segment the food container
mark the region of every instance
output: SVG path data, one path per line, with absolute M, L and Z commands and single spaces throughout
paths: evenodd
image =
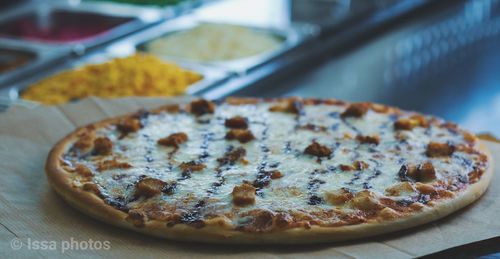
M 11 59 L 16 55 L 24 56 L 26 59 L 24 63 L 20 63 L 13 69 L 5 69 L 4 71 L 0 71 L 0 90 L 19 79 L 24 78 L 28 75 L 34 74 L 55 63 L 56 63 L 69 54 L 69 51 L 63 49 L 57 50 L 43 46 L 39 46 L 36 48 L 22 42 L 13 41 L 8 39 L 0 39 L 0 66 L 2 66 L 1 64 L 9 61 L 6 59 Z M 6 56 L 2 57 L 2 51 Z
M 59 73 L 64 71 L 73 69 L 90 64 L 97 64 L 105 62 L 117 57 L 124 56 L 122 51 L 122 55 L 118 55 L 115 53 L 102 50 L 82 57 L 73 59 L 52 69 L 46 70 L 26 80 L 20 82 L 2 90 L 0 90 L 0 105 L 8 106 L 14 102 L 19 102 L 23 103 L 30 102 L 20 98 L 21 92 L 34 84 L 45 78 Z M 222 71 L 198 65 L 179 62 L 174 62 L 180 67 L 200 74 L 203 78 L 187 88 L 185 94 L 194 95 L 201 91 L 211 87 L 227 79 L 228 75 Z
M 39 2 L 31 2 L 10 9 L 0 17 L 0 38 L 21 42 L 34 48 L 38 48 L 42 46 L 57 49 L 68 49 L 77 53 L 82 53 L 87 49 L 98 46 L 148 26 L 160 20 L 160 14 L 116 6 L 102 7 L 93 3 L 79 2 L 73 5 L 71 1 L 41 1 Z
M 11 72 L 16 69 L 20 69 L 28 64 L 32 63 L 36 57 L 34 53 L 28 51 L 18 50 L 11 48 L 0 48 L 0 75 Z
M 265 28 L 245 26 L 244 27 L 257 32 L 268 34 L 281 39 L 281 43 L 275 48 L 269 51 L 251 57 L 227 61 L 202 61 L 165 55 L 156 55 L 168 60 L 211 67 L 215 67 L 226 71 L 230 73 L 242 75 L 248 73 L 253 69 L 274 59 L 295 48 L 306 39 L 314 34 L 314 30 L 309 26 L 305 24 L 296 24 L 282 28 Z M 118 42 L 110 46 L 110 48 L 123 49 L 133 49 L 139 51 L 147 52 L 146 45 L 159 38 L 183 32 L 205 23 L 210 23 L 210 21 L 204 21 L 198 20 L 192 15 L 165 22 L 137 33 Z

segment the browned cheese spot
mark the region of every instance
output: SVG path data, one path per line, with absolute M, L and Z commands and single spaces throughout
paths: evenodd
M 230 140 L 237 140 L 241 143 L 246 143 L 250 141 L 255 139 L 254 135 L 253 134 L 250 130 L 246 129 L 232 129 L 228 131 L 225 136 L 225 139 Z
M 213 114 L 215 110 L 215 104 L 211 102 L 204 99 L 199 99 L 190 103 L 190 109 L 191 113 L 197 116 L 200 116 L 206 114 Z
M 207 167 L 202 163 L 198 163 L 195 161 L 192 161 L 188 162 L 184 162 L 179 165 L 179 166 L 183 172 L 191 172 L 200 171 Z
M 366 169 L 370 168 L 369 167 L 369 166 L 366 162 L 357 160 L 350 165 L 347 165 L 343 164 L 339 165 L 339 168 L 343 171 L 358 171 Z
M 280 171 L 276 170 L 272 171 L 271 172 L 270 178 L 273 179 L 278 179 L 282 177 L 283 177 L 283 175 Z
M 299 114 L 303 108 L 303 102 L 299 100 L 288 100 L 288 101 L 277 104 L 269 108 L 269 111 L 274 112 L 282 112 L 295 114 Z
M 85 131 L 79 134 L 78 136 L 78 140 L 73 144 L 73 148 L 74 148 L 83 152 L 87 151 L 91 148 L 95 138 L 95 132 L 92 130 L 85 130 Z
M 401 196 L 406 193 L 415 193 L 416 191 L 414 184 L 408 181 L 403 181 L 405 182 L 398 183 L 385 189 L 385 191 L 386 195 L 391 196 Z
M 368 106 L 366 103 L 351 103 L 347 108 L 340 116 L 343 118 L 352 117 L 359 118 L 363 116 L 367 113 L 369 107 Z
M 418 182 L 428 182 L 433 180 L 436 179 L 436 173 L 433 164 L 430 162 L 426 162 L 424 163 L 419 165 L 417 169 L 418 173 L 417 183 Z
M 434 168 L 431 162 L 426 162 L 417 166 L 411 164 L 402 166 L 399 171 L 399 177 L 401 181 L 408 181 L 408 180 L 416 182 L 429 182 L 435 179 L 436 179 L 436 173 Z
M 240 116 L 235 116 L 231 118 L 225 120 L 225 125 L 227 128 L 236 129 L 247 129 L 248 127 L 248 122 L 247 118 Z
M 177 148 L 182 144 L 188 140 L 188 135 L 182 132 L 178 132 L 170 135 L 167 137 L 159 139 L 157 142 L 160 145 Z
M 306 148 L 304 151 L 305 154 L 308 154 L 319 157 L 325 157 L 330 156 L 332 152 L 331 149 L 318 143 L 315 141 L 307 147 Z
M 94 140 L 94 145 L 93 154 L 96 155 L 109 155 L 112 153 L 113 145 L 112 141 L 109 138 L 105 137 L 100 137 Z
M 465 131 L 463 133 L 463 137 L 466 142 L 470 144 L 474 144 L 477 140 L 476 136 L 473 134 L 469 132 Z
M 384 207 L 380 202 L 373 192 L 366 190 L 365 190 L 358 192 L 350 201 L 351 205 L 355 208 L 365 211 L 377 211 L 383 209 Z
M 384 208 L 378 212 L 378 214 L 382 219 L 389 220 L 395 219 L 399 217 L 400 217 L 400 213 L 393 209 L 388 207 L 386 207 Z
M 147 177 L 148 178 L 141 179 L 136 185 L 136 196 L 143 196 L 147 198 L 160 194 L 165 187 L 167 183 L 163 181 L 158 179 Z
M 79 175 L 83 177 L 89 177 L 93 175 L 92 171 L 86 166 L 82 164 L 76 164 L 74 169 L 73 171 L 77 173 Z
M 273 221 L 273 219 L 275 215 L 274 213 L 268 210 L 260 210 L 255 216 L 254 220 L 253 225 L 257 231 L 264 231 L 268 230 L 272 227 Z
M 373 144 L 378 145 L 380 142 L 380 137 L 376 135 L 371 136 L 367 135 L 366 136 L 360 135 L 359 134 L 356 138 L 360 143 L 365 144 Z
M 415 185 L 416 188 L 420 193 L 428 195 L 433 195 L 437 194 L 436 188 L 430 184 L 426 184 L 418 182 Z
M 476 183 L 481 177 L 484 172 L 484 170 L 477 168 L 474 169 L 474 170 L 468 173 L 469 184 L 470 183 Z
M 256 188 L 250 184 L 244 183 L 244 184 L 236 186 L 233 189 L 232 196 L 233 194 L 233 203 L 238 206 L 243 206 L 250 205 L 255 203 L 255 198 Z
M 146 216 L 145 212 L 144 212 L 140 210 L 131 210 L 128 212 L 128 216 L 125 218 L 127 222 L 131 223 L 132 224 L 136 227 L 144 227 L 147 216 Z
M 246 150 L 244 148 L 240 147 L 237 148 L 224 154 L 224 157 L 220 158 L 217 159 L 218 162 L 220 166 L 226 165 L 229 164 L 233 164 L 238 161 L 243 159 L 246 154 Z
M 122 133 L 122 136 L 125 136 L 130 133 L 136 132 L 142 128 L 142 124 L 138 118 L 132 117 L 127 117 L 122 119 L 121 119 L 116 126 L 118 130 Z
M 345 189 L 346 188 L 342 188 L 338 190 L 325 192 L 325 197 L 328 202 L 333 205 L 342 205 L 346 203 L 348 201 L 353 198 L 353 194 Z
M 274 218 L 274 225 L 279 228 L 284 228 L 288 227 L 292 222 L 293 224 L 293 218 L 287 213 L 278 213 Z
M 117 158 L 113 158 L 113 159 L 99 162 L 97 166 L 97 170 L 101 172 L 102 171 L 113 169 L 125 169 L 130 168 L 133 166 L 126 162 L 120 162 L 115 159 Z
M 394 124 L 394 129 L 397 130 L 411 130 L 416 127 L 428 127 L 429 123 L 425 117 L 421 115 L 412 115 L 411 117 L 398 119 Z
M 172 113 L 176 113 L 180 112 L 180 106 L 177 104 L 172 104 L 170 105 L 165 105 L 157 108 L 153 110 L 152 111 L 153 114 L 158 114 L 162 112 Z
M 429 157 L 448 157 L 452 155 L 455 150 L 455 147 L 447 143 L 430 142 L 427 146 L 426 155 Z
M 91 192 L 100 197 L 102 196 L 100 189 L 98 185 L 94 183 L 88 182 L 89 183 L 85 183 L 82 185 L 82 189 L 85 191 Z
M 316 125 L 308 123 L 309 124 L 303 125 L 298 127 L 298 129 L 308 130 L 316 132 L 323 132 L 327 131 L 327 127 L 323 126 Z

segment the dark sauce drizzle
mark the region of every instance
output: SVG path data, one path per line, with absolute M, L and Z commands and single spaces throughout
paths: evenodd
M 120 196 L 116 197 L 114 197 L 106 192 L 106 191 L 102 186 L 100 189 L 100 196 L 105 202 L 107 204 L 114 207 L 115 208 L 124 212 L 128 213 L 129 209 L 128 207 L 128 203 L 132 202 L 138 199 L 138 197 L 134 195 L 131 195 L 127 197 Z M 138 182 L 146 177 L 146 175 L 141 175 L 132 183 L 130 183 L 125 187 L 127 190 L 134 187 L 137 183 Z M 113 177 L 113 179 L 118 179 L 118 181 L 122 179 L 127 175 L 122 174 L 117 177 L 118 178 Z
M 205 224 L 203 220 L 201 215 L 203 207 L 207 204 L 205 200 L 200 200 L 193 206 L 194 207 L 182 215 L 180 222 L 174 222 L 172 221 L 167 224 L 167 226 L 172 227 L 177 223 L 183 223 L 188 224 L 197 228 L 202 228 Z
M 327 114 L 329 115 L 328 116 L 335 119 L 340 119 L 340 115 L 339 112 L 331 112 Z
M 296 130 L 300 128 L 302 118 L 306 115 L 305 110 L 301 105 L 299 110 L 297 114 L 295 116 L 295 123 L 294 130 Z
M 334 132 L 337 131 L 340 125 L 340 123 L 335 123 L 330 126 L 330 130 Z
M 393 126 L 395 121 L 397 120 L 397 115 L 395 118 L 394 115 L 391 115 L 389 118 L 389 120 L 387 122 L 380 124 L 378 134 L 381 136 L 387 135 L 390 131 L 386 130 Z
M 320 197 L 317 193 L 318 190 L 320 186 L 321 185 L 325 183 L 325 181 L 317 178 L 317 176 L 321 174 L 325 174 L 327 171 L 318 170 L 314 170 L 310 175 L 308 184 L 307 185 L 308 195 L 308 199 L 307 203 L 310 205 L 316 205 L 324 203 L 324 199 Z
M 333 132 L 337 131 L 340 125 L 340 116 L 339 112 L 331 112 L 327 115 L 332 118 L 336 121 L 336 122 L 332 124 L 329 128 L 332 132 Z
M 166 226 L 173 226 L 177 223 L 184 223 L 192 226 L 197 228 L 201 228 L 205 225 L 202 213 L 205 206 L 208 198 L 212 197 L 225 182 L 226 180 L 223 175 L 223 171 L 227 170 L 230 167 L 222 167 L 220 164 L 215 170 L 217 180 L 209 185 L 211 186 L 206 190 L 207 197 L 198 201 L 193 207 L 183 214 L 178 222 L 171 222 Z M 202 132 L 202 142 L 200 146 L 201 153 L 199 154 L 197 162 L 200 163 L 204 163 L 210 155 L 208 151 L 209 145 L 214 139 L 214 133 L 208 130 L 211 126 L 210 126 Z M 184 180 L 191 177 L 190 172 L 184 172 L 179 180 Z M 234 148 L 230 146 L 226 149 L 229 151 Z M 218 120 L 213 120 L 214 122 L 218 122 Z
M 154 142 L 152 138 L 147 134 L 143 133 L 142 136 L 145 140 L 146 144 L 145 149 L 145 153 L 143 157 L 144 157 L 145 161 L 149 164 L 155 161 L 153 157 L 152 154 L 154 150 L 153 145 L 154 147 Z M 146 166 L 146 172 L 154 173 L 155 171 L 154 169 L 149 167 L 150 166 Z
M 363 188 L 366 189 L 371 189 L 372 187 L 372 185 L 370 183 L 371 180 L 376 178 L 383 173 L 382 172 L 382 171 L 378 169 L 382 166 L 382 165 L 380 161 L 376 160 L 377 159 L 370 158 L 369 161 L 376 165 L 375 166 L 374 170 L 372 170 L 372 174 L 365 179 L 365 182 L 363 182 Z
M 356 171 L 353 176 L 349 182 L 346 182 L 347 185 L 352 185 L 361 178 L 361 175 L 362 171 Z
M 357 134 L 361 134 L 361 131 L 357 128 L 349 121 L 347 120 L 349 119 L 345 119 L 343 120 L 342 120 L 347 127 L 351 129 Z
M 431 125 L 424 130 L 424 134 L 429 137 L 431 137 L 433 132 L 433 128 Z
M 267 145 L 269 126 L 266 122 L 261 122 L 264 128 L 262 132 L 262 136 L 259 141 L 259 145 L 262 155 L 260 162 L 257 168 L 257 172 L 256 179 L 253 184 L 256 189 L 256 195 L 263 197 L 263 188 L 269 185 L 271 178 L 271 172 L 266 170 L 268 163 L 268 154 L 270 151 Z
M 204 163 L 209 156 L 210 158 L 210 155 L 208 151 L 209 145 L 209 143 L 213 140 L 214 136 L 214 133 L 207 130 L 205 130 L 202 134 L 202 143 L 200 147 L 201 152 L 199 156 L 198 157 L 198 163 Z
M 370 183 L 371 180 L 377 177 L 382 174 L 382 171 L 377 169 L 376 169 L 373 174 L 366 178 L 365 182 L 363 184 L 363 188 L 366 189 L 371 189 L 372 187 L 372 185 Z
M 291 141 L 286 141 L 285 143 L 285 147 L 283 148 L 283 152 L 286 154 L 291 154 L 293 150 L 292 149 L 291 145 Z
M 128 203 L 133 201 L 137 199 L 134 194 L 129 197 L 125 197 L 121 196 L 117 197 L 113 197 L 105 192 L 101 191 L 101 195 L 103 199 L 108 205 L 112 206 L 121 211 L 128 212 Z M 141 136 L 145 139 L 146 143 L 145 152 L 143 156 L 146 162 L 149 164 L 153 162 L 154 158 L 152 157 L 154 142 L 149 135 L 143 133 Z M 144 110 L 140 110 L 133 116 L 140 120 L 142 127 L 145 127 L 148 123 L 149 112 Z M 136 183 L 147 176 L 141 175 L 134 183 L 131 183 L 126 186 L 126 189 L 129 189 L 136 185 Z M 113 176 L 114 181 L 119 181 L 128 175 L 123 174 L 119 174 L 121 175 Z M 156 173 L 155 169 L 148 166 L 145 167 L 146 172 L 151 173 Z
M 224 162 L 219 162 L 219 166 L 215 169 L 216 174 L 216 178 L 217 180 L 211 184 L 209 189 L 207 191 L 207 196 L 210 197 L 214 194 L 216 194 L 218 190 L 226 181 L 225 177 L 223 176 L 223 172 L 226 171 L 234 165 L 234 161 L 228 164 L 224 164 Z M 234 146 L 230 145 L 226 148 L 226 153 L 234 150 Z

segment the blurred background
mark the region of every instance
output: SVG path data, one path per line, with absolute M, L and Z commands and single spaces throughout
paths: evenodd
M 458 123 L 477 133 L 486 132 L 500 136 L 500 0 L 441 1 L 413 0 L 225 0 L 214 1 L 166 0 L 11 1 L 3 0 L 0 9 L 0 104 L 6 109 L 13 105 L 59 104 L 95 95 L 110 98 L 125 96 L 171 96 L 189 94 L 216 99 L 230 95 L 275 97 L 282 96 L 295 96 L 344 99 L 350 101 L 374 101 L 439 116 Z M 133 53 L 146 53 L 148 60 Z

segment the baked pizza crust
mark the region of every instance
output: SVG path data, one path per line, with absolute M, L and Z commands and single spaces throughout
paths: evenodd
M 73 187 L 70 177 L 70 173 L 63 169 L 60 164 L 61 156 L 66 152 L 77 137 L 87 127 L 81 127 L 61 140 L 50 152 L 46 162 L 45 171 L 51 186 L 65 201 L 75 208 L 92 217 L 110 224 L 145 234 L 175 240 L 209 243 L 245 244 L 294 244 L 321 243 L 356 239 L 393 232 L 418 226 L 444 217 L 470 204 L 482 196 L 488 187 L 493 176 L 493 161 L 491 153 L 483 143 L 479 143 L 479 149 L 487 155 L 489 164 L 488 168 L 477 182 L 469 185 L 464 191 L 458 193 L 455 197 L 436 201 L 434 205 L 424 207 L 422 211 L 406 216 L 392 220 L 387 220 L 335 227 L 325 227 L 313 225 L 309 229 L 303 228 L 277 229 L 267 232 L 244 232 L 235 230 L 223 222 L 208 222 L 204 228 L 197 228 L 184 224 L 177 224 L 173 226 L 169 226 L 164 222 L 156 220 L 150 220 L 142 227 L 136 227 L 126 220 L 128 214 L 109 205 L 94 193 Z M 117 122 L 128 115 L 106 120 L 93 124 L 96 129 Z

